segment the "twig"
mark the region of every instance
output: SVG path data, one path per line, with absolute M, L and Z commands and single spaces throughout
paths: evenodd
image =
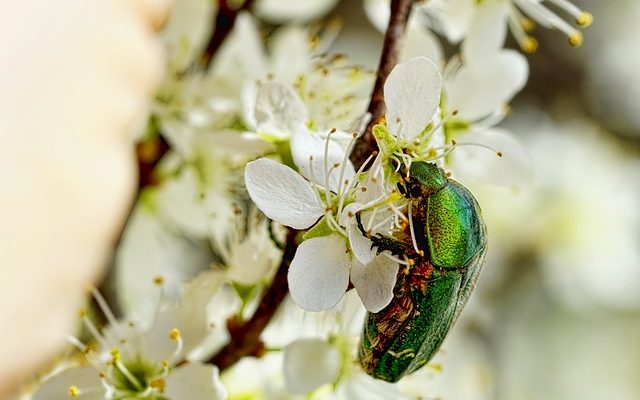
M 258 308 L 251 318 L 246 323 L 236 326 L 229 326 L 231 341 L 208 361 L 218 366 L 220 370 L 224 370 L 233 365 L 243 357 L 252 355 L 259 356 L 263 349 L 263 345 L 260 338 L 261 334 L 273 317 L 288 292 L 287 272 L 297 248 L 296 238 L 298 231 L 289 228 L 282 260 L 271 284 L 266 291 Z
M 210 64 L 215 54 L 219 49 L 222 44 L 233 28 L 238 15 L 240 11 L 247 10 L 252 6 L 254 0 L 245 0 L 241 6 L 237 8 L 232 8 L 229 4 L 230 0 L 219 0 L 218 11 L 215 20 L 215 29 L 201 57 L 199 62 L 203 67 L 207 68 Z
M 371 119 L 363 135 L 359 137 L 350 156 L 350 158 L 356 169 L 360 167 L 365 160 L 378 148 L 374 137 L 372 133 L 373 126 L 379 122 L 385 113 L 384 93 L 383 92 L 385 82 L 392 69 L 397 63 L 400 53 L 401 46 L 405 33 L 406 27 L 409 17 L 413 0 L 391 0 L 390 9 L 390 20 L 385 35 L 377 75 L 368 110 L 371 115 Z

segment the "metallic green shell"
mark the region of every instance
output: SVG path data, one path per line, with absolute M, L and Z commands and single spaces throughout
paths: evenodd
M 466 265 L 484 246 L 486 241 L 477 203 L 469 191 L 457 182 L 450 180 L 447 185 L 437 192 L 427 198 L 426 232 L 431 261 L 436 267 L 447 268 L 459 268 Z
M 368 313 L 359 349 L 360 362 L 364 370 L 373 377 L 391 382 L 395 382 L 426 364 L 436 353 L 451 326 L 459 316 L 475 285 L 484 261 L 486 246 L 486 232 L 478 204 L 468 190 L 453 180 L 448 180 L 441 186 L 438 175 L 445 176 L 440 168 L 426 167 L 427 163 L 414 163 L 420 175 L 415 177 L 413 164 L 410 176 L 417 180 L 424 190 L 420 196 L 412 199 L 412 213 L 415 237 L 425 256 L 418 264 L 401 269 L 398 274 L 393 299 L 387 307 L 378 313 Z M 437 191 L 433 191 L 434 186 L 440 186 Z M 428 176 L 434 171 L 435 176 Z

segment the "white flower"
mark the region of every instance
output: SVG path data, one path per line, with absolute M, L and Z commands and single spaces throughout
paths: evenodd
M 325 312 L 307 315 L 293 305 L 285 304 L 287 319 L 276 322 L 272 332 L 266 332 L 265 339 L 274 346 L 284 342 L 281 330 L 287 331 L 292 330 L 298 332 L 298 339 L 288 343 L 284 348 L 283 373 L 287 390 L 293 394 L 305 394 L 312 399 L 343 399 L 348 400 L 367 399 L 393 399 L 399 397 L 399 388 L 386 382 L 373 379 L 367 375 L 353 362 L 360 332 L 366 313 L 354 292 L 349 292 L 337 306 Z
M 523 88 L 528 76 L 528 64 L 522 55 L 511 50 L 501 50 L 497 41 L 487 40 L 495 46 L 485 43 L 482 52 L 478 52 L 476 47 L 463 47 L 462 62 L 456 59 L 450 61 L 443 87 L 446 102 L 443 108 L 444 130 L 445 141 L 456 141 L 456 147 L 446 161 L 456 174 L 483 183 L 498 185 L 520 185 L 529 180 L 531 176 L 531 160 L 527 153 L 508 131 L 495 127 L 505 115 L 508 101 Z
M 213 28 L 210 23 L 216 14 L 218 3 L 206 0 L 183 0 L 175 3 L 170 13 L 169 18 L 161 33 L 161 37 L 167 52 L 167 57 L 170 73 L 180 73 L 192 64 L 201 52 Z
M 34 400 L 69 397 L 84 399 L 187 399 L 202 400 L 227 398 L 226 389 L 221 385 L 216 366 L 187 361 L 187 356 L 207 335 L 209 328 L 206 318 L 206 307 L 213 293 L 217 291 L 222 283 L 222 275 L 210 272 L 201 275 L 185 287 L 179 304 L 161 302 L 151 324 L 117 321 L 101 296 L 94 290 L 93 295 L 111 324 L 101 332 L 83 311 L 81 315 L 85 327 L 94 336 L 95 342 L 85 344 L 71 337 L 70 341 L 84 353 L 91 367 L 70 368 L 46 380 L 34 395 Z
M 376 312 L 383 308 L 392 298 L 392 291 L 398 267 L 397 263 L 383 255 L 368 260 L 367 266 L 362 265 L 357 256 L 360 252 L 352 254 L 347 245 L 349 234 L 340 220 L 346 205 L 345 198 L 350 197 L 357 177 L 352 173 L 345 173 L 345 168 L 340 168 L 340 172 L 329 170 L 325 161 L 321 179 L 313 169 L 314 161 L 310 162 L 309 175 L 316 178 L 311 183 L 288 167 L 269 159 L 260 159 L 246 165 L 245 180 L 251 198 L 268 217 L 281 224 L 297 229 L 305 229 L 315 224 L 322 233 L 305 240 L 298 248 L 289 270 L 288 280 L 292 297 L 302 307 L 311 311 L 325 310 L 335 305 L 342 297 L 348 286 L 350 274 L 365 305 L 370 310 Z M 347 184 L 337 185 L 341 180 L 329 179 L 334 174 L 345 178 Z M 326 139 L 328 153 L 330 139 Z M 327 154 L 320 161 L 331 157 Z M 343 156 L 343 163 L 349 162 Z M 325 186 L 317 185 L 323 181 Z
M 446 155 L 446 163 L 458 175 L 484 183 L 499 185 L 516 185 L 527 181 L 531 174 L 530 158 L 524 149 L 503 129 L 491 128 L 504 117 L 507 102 L 524 86 L 528 73 L 528 66 L 523 56 L 512 51 L 495 48 L 485 57 L 464 57 L 464 63 L 454 58 L 445 69 L 446 74 L 442 89 L 445 99 L 438 122 L 432 116 L 439 104 L 440 76 L 435 66 L 423 57 L 414 58 L 394 68 L 385 85 L 385 100 L 387 104 L 387 130 L 396 139 L 390 140 L 378 135 L 378 142 L 384 154 L 392 154 L 401 159 L 407 159 L 406 148 L 411 149 L 417 159 L 428 160 L 437 160 Z M 420 107 L 426 110 L 414 126 L 410 135 L 404 134 L 396 122 L 411 118 L 403 116 L 419 113 Z M 432 125 L 430 130 L 423 132 L 430 121 Z M 420 98 L 424 104 L 409 99 Z
M 551 3 L 558 9 L 572 17 L 579 27 L 585 27 L 591 24 L 593 17 L 588 13 L 583 11 L 568 0 L 512 0 L 508 1 L 494 0 L 485 1 L 478 3 L 467 0 L 450 0 L 457 5 L 440 7 L 441 25 L 457 26 L 455 39 L 465 38 L 466 46 L 481 49 L 487 42 L 487 38 L 497 38 L 499 47 L 503 45 L 508 27 L 524 52 L 534 52 L 537 48 L 537 42 L 529 33 L 537 23 L 547 28 L 556 29 L 564 33 L 572 46 L 579 46 L 583 41 L 582 33 L 547 7 L 544 3 Z M 440 6 L 437 2 L 433 5 L 425 4 L 424 8 L 428 14 L 428 8 Z M 463 19 L 455 15 L 462 8 L 465 10 Z M 493 32 L 500 32 L 496 36 Z M 446 4 L 447 0 L 441 3 Z
M 222 238 L 218 238 L 214 233 L 217 227 L 212 225 L 212 246 L 221 259 L 215 266 L 225 271 L 229 280 L 247 286 L 257 285 L 265 281 L 270 277 L 281 258 L 281 254 L 270 235 L 275 233 L 276 227 L 269 227 L 270 222 L 257 212 L 256 208 L 251 208 L 246 214 L 239 210 L 238 214 L 234 216 L 235 223 L 233 228 Z
M 186 239 L 165 223 L 150 202 L 154 201 L 145 195 L 134 209 L 126 226 L 115 257 L 115 279 L 117 298 L 127 318 L 138 320 L 151 316 L 157 307 L 156 300 L 157 287 L 153 283 L 154 277 L 164 276 L 163 292 L 169 301 L 179 300 L 179 290 L 182 283 L 205 269 L 212 262 L 209 246 L 206 242 L 199 242 Z

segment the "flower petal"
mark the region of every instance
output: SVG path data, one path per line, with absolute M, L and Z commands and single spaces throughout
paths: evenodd
M 283 369 L 286 386 L 288 391 L 293 394 L 306 394 L 325 384 L 334 382 L 340 370 L 341 364 L 341 358 L 337 349 L 322 339 L 310 339 L 297 340 L 284 348 L 284 360 Z
M 319 185 L 324 187 L 328 184 L 330 190 L 337 193 L 341 182 L 341 169 L 345 169 L 342 173 L 342 183 L 347 179 L 351 179 L 355 174 L 355 170 L 352 164 L 345 155 L 345 150 L 337 143 L 329 138 L 324 138 L 318 134 L 310 131 L 301 126 L 296 132 L 291 139 L 291 150 L 294 161 L 301 174 L 311 181 Z M 325 182 L 325 156 L 328 173 L 327 179 Z M 325 153 L 325 145 L 327 145 L 327 152 Z
M 164 279 L 163 291 L 165 299 L 170 301 L 179 299 L 179 287 L 182 282 L 196 275 L 212 261 L 208 244 L 185 239 L 163 224 L 159 217 L 143 203 L 139 203 L 134 210 L 127 224 L 115 257 L 115 275 L 118 301 L 126 318 L 134 320 L 145 326 L 149 325 L 158 306 L 159 289 L 153 279 L 161 275 Z
M 442 47 L 436 37 L 427 29 L 414 25 L 409 25 L 406 37 L 402 47 L 401 56 L 401 60 L 407 60 L 414 57 L 424 56 L 433 61 L 435 65 L 442 66 L 444 62 Z
M 307 108 L 295 91 L 289 87 L 278 83 L 268 82 L 263 85 L 258 91 L 256 100 L 255 111 L 255 118 L 258 131 L 269 137 L 274 137 L 282 139 L 289 138 L 298 127 L 306 122 L 307 118 Z
M 381 255 L 376 257 L 371 263 L 364 265 L 356 259 L 352 259 L 351 276 L 351 280 L 356 289 L 358 294 L 367 310 L 371 312 L 378 312 L 388 305 L 393 297 L 393 292 L 399 267 L 398 263 L 391 260 L 385 256 Z
M 495 128 L 482 132 L 469 134 L 469 141 L 489 146 L 501 152 L 502 157 L 498 157 L 493 151 L 475 146 L 461 146 L 456 148 L 452 154 L 453 163 L 452 167 L 457 174 L 481 183 L 503 186 L 514 185 L 520 185 L 527 182 L 532 176 L 532 162 L 531 157 L 519 143 L 505 130 Z
M 319 203 L 313 190 L 309 183 L 301 176 L 290 168 L 270 159 L 262 158 L 245 165 L 245 181 L 247 189 L 251 198 L 265 215 L 278 223 L 297 229 L 308 228 L 323 215 L 324 210 Z
M 362 206 L 362 204 L 356 203 L 351 203 L 345 207 L 340 218 L 340 224 L 347 227 L 349 238 L 350 247 L 355 256 L 361 263 L 366 264 L 372 262 L 376 255 L 376 251 L 372 245 L 372 241 L 363 235 L 358 226 L 356 214 Z
M 475 5 L 477 9 L 468 31 L 465 39 L 461 46 L 462 54 L 465 62 L 490 59 L 497 52 L 502 48 L 506 37 L 507 29 L 507 23 L 508 3 L 499 1 L 485 1 Z
M 105 391 L 99 377 L 99 371 L 91 367 L 83 367 L 81 368 L 69 368 L 53 376 L 42 383 L 31 399 L 36 400 L 63 399 L 71 398 L 70 393 L 70 387 L 75 386 L 79 391 L 78 396 L 72 398 L 80 400 L 101 400 L 105 398 Z
M 441 77 L 437 67 L 434 63 L 425 57 L 417 57 L 395 66 L 386 81 L 384 88 L 384 96 L 387 109 L 386 115 L 387 125 L 390 132 L 402 138 L 413 138 L 425 128 L 432 118 L 439 104 L 441 85 Z
M 335 234 L 328 236 L 312 238 L 303 242 L 298 248 L 289 270 L 288 277 L 289 286 L 292 298 L 299 306 L 308 311 L 320 311 L 328 309 L 336 305 L 343 296 L 348 286 L 350 257 L 346 252 L 345 240 L 340 236 Z
M 171 399 L 192 400 L 208 400 L 227 399 L 228 395 L 226 389 L 220 381 L 218 369 L 212 365 L 205 365 L 197 363 L 189 363 L 176 368 L 166 379 L 166 383 L 165 396 Z
M 522 89 L 527 80 L 529 70 L 526 58 L 515 51 L 507 50 L 495 53 L 493 57 L 464 64 L 446 85 L 446 91 L 450 109 L 458 111 L 458 118 L 469 120 L 475 120 L 489 115 L 505 106 L 518 91 Z M 468 88 L 474 88 L 471 92 Z

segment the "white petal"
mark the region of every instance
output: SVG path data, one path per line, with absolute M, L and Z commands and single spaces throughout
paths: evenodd
M 71 386 L 77 387 L 79 391 L 79 396 L 73 398 L 80 400 L 101 400 L 105 398 L 105 393 L 100 380 L 98 371 L 92 367 L 85 367 L 81 368 L 73 368 L 67 369 L 53 376 L 42 383 L 31 399 L 36 400 L 65 399 L 71 398 L 69 391 Z
M 375 379 L 360 370 L 354 370 L 349 378 L 344 380 L 335 392 L 334 400 L 383 400 L 408 398 L 401 396 L 400 385 L 389 383 L 381 380 Z
M 256 23 L 255 19 L 246 11 L 239 13 L 234 25 L 233 30 L 229 37 L 220 48 L 219 54 L 214 58 L 213 67 L 217 76 L 222 76 L 235 78 L 240 76 L 244 79 L 262 79 L 267 73 L 266 67 L 267 63 L 262 37 Z
M 312 50 L 309 45 L 309 33 L 307 29 L 300 26 L 285 26 L 277 30 L 270 39 L 270 51 L 272 64 L 271 71 L 274 75 L 274 81 L 294 85 L 294 80 L 309 67 L 312 56 Z
M 178 400 L 209 400 L 228 399 L 227 391 L 220 381 L 218 369 L 212 365 L 206 365 L 195 363 L 189 363 L 175 369 L 166 379 L 166 385 L 165 394 L 168 398 Z
M 466 35 L 473 20 L 476 10 L 476 0 L 447 0 L 441 3 L 442 13 L 439 17 L 441 21 L 438 27 L 445 35 L 450 43 L 457 43 Z M 429 3 L 427 3 L 426 7 L 429 7 Z
M 364 10 L 369 20 L 375 28 L 381 32 L 385 32 L 389 21 L 390 13 L 389 0 L 364 0 Z
M 288 277 L 289 286 L 292 298 L 299 306 L 308 311 L 319 311 L 326 310 L 336 305 L 343 296 L 348 286 L 350 257 L 346 252 L 346 246 L 343 238 L 336 234 L 328 236 L 312 238 L 303 242 L 298 248 L 289 270 Z
M 400 137 L 409 138 L 414 137 L 424 129 L 432 118 L 439 104 L 441 85 L 441 77 L 437 67 L 434 63 L 425 57 L 417 57 L 400 64 L 396 65 L 388 77 L 384 86 L 384 96 L 387 109 L 386 114 L 387 125 L 391 133 Z
M 339 0 L 310 0 L 300 1 L 278 0 L 262 0 L 257 3 L 255 8 L 257 15 L 271 23 L 280 24 L 284 22 L 290 21 L 307 22 L 321 17 L 328 13 L 336 4 Z
M 289 138 L 298 127 L 306 122 L 307 118 L 307 110 L 305 105 L 295 91 L 289 87 L 278 83 L 268 82 L 263 85 L 258 91 L 256 100 L 255 111 L 255 119 L 259 132 L 266 135 L 284 139 Z
M 441 46 L 437 38 L 428 30 L 418 26 L 413 25 L 409 25 L 408 31 L 404 41 L 401 53 L 401 60 L 403 61 L 415 57 L 424 56 L 433 61 L 435 65 L 442 67 L 444 60 Z
M 350 247 L 355 256 L 361 263 L 366 264 L 370 263 L 375 258 L 376 250 L 372 248 L 372 241 L 364 236 L 360 230 L 357 223 L 356 214 L 362 206 L 362 204 L 356 203 L 351 203 L 345 207 L 340 218 L 341 225 L 346 226 L 348 231 Z
M 523 88 L 528 76 L 528 64 L 525 57 L 515 51 L 505 50 L 494 54 L 491 58 L 465 63 L 446 85 L 446 92 L 450 110 L 458 110 L 458 118 L 469 120 L 473 120 L 484 117 L 505 106 L 516 93 Z
M 285 382 L 289 392 L 293 394 L 305 394 L 314 390 L 324 384 L 330 383 L 334 382 L 339 372 L 341 364 L 341 358 L 337 349 L 323 340 L 319 339 L 300 339 L 288 345 L 284 350 L 284 362 L 283 366 Z
M 387 256 L 379 255 L 370 264 L 364 265 L 356 259 L 352 259 L 351 275 L 351 279 L 356 289 L 358 294 L 367 310 L 371 312 L 377 312 L 381 310 L 389 304 L 393 297 L 393 292 L 399 267 L 398 263 L 391 260 Z
M 453 163 L 452 167 L 457 174 L 481 183 L 504 186 L 511 185 L 522 185 L 532 178 L 532 164 L 531 157 L 521 145 L 505 130 L 494 128 L 483 132 L 468 134 L 468 141 L 489 146 L 502 153 L 502 157 L 498 157 L 493 151 L 475 146 L 461 146 L 456 148 L 452 154 Z M 461 142 L 465 141 L 465 137 L 460 137 Z
M 175 358 L 181 358 L 188 353 L 203 341 L 209 332 L 209 325 L 207 319 L 207 306 L 213 296 L 221 287 L 225 277 L 224 271 L 205 271 L 182 286 L 182 295 L 179 303 L 165 305 L 160 308 L 153 325 L 147 332 L 148 358 L 159 361 L 166 359 L 176 350 L 176 343 L 169 338 L 169 332 L 176 327 L 180 332 L 182 343 L 182 352 Z
M 465 40 L 461 45 L 464 62 L 489 59 L 498 51 L 502 48 L 506 37 L 507 25 L 508 2 L 499 1 L 485 1 L 476 5 L 477 9 Z
M 270 159 L 262 158 L 245 165 L 245 181 L 247 189 L 252 199 L 263 213 L 271 219 L 281 224 L 297 229 L 304 229 L 309 227 L 323 215 L 324 210 L 319 203 L 311 186 L 304 178 L 290 168 Z
M 207 238 L 210 233 L 209 229 L 213 221 L 220 225 L 228 222 L 227 216 L 232 214 L 232 206 L 231 199 L 228 194 L 224 174 L 228 171 L 222 161 L 209 158 L 210 159 L 197 158 L 209 164 L 202 163 L 198 169 L 191 167 L 183 168 L 177 177 L 165 180 L 157 190 L 157 205 L 163 218 L 184 233 L 192 237 Z
M 175 3 L 169 18 L 161 32 L 161 39 L 163 40 L 167 54 L 167 59 L 170 63 L 170 70 L 175 71 L 182 71 L 191 64 L 202 50 L 207 39 L 211 33 L 211 21 L 217 11 L 217 2 L 205 0 L 187 0 Z
M 146 326 L 155 313 L 160 289 L 153 282 L 155 277 L 162 276 L 165 282 L 162 289 L 166 300 L 178 300 L 180 284 L 208 266 L 211 261 L 210 249 L 207 243 L 198 243 L 177 235 L 160 221 L 159 217 L 142 204 L 138 204 L 128 221 L 121 243 L 117 250 L 115 262 L 115 276 L 119 303 L 123 308 L 125 318 L 136 320 Z
M 350 179 L 356 174 L 353 166 L 349 159 L 345 155 L 345 151 L 339 144 L 332 140 L 324 138 L 318 134 L 310 131 L 303 127 L 298 129 L 291 139 L 291 150 L 294 161 L 299 170 L 303 176 L 321 186 L 326 187 L 327 182 L 330 190 L 337 193 L 340 186 L 341 169 L 344 168 L 342 175 L 343 187 L 345 179 Z M 325 182 L 325 155 L 327 168 L 329 173 Z M 329 140 L 326 155 L 325 152 L 325 146 Z

